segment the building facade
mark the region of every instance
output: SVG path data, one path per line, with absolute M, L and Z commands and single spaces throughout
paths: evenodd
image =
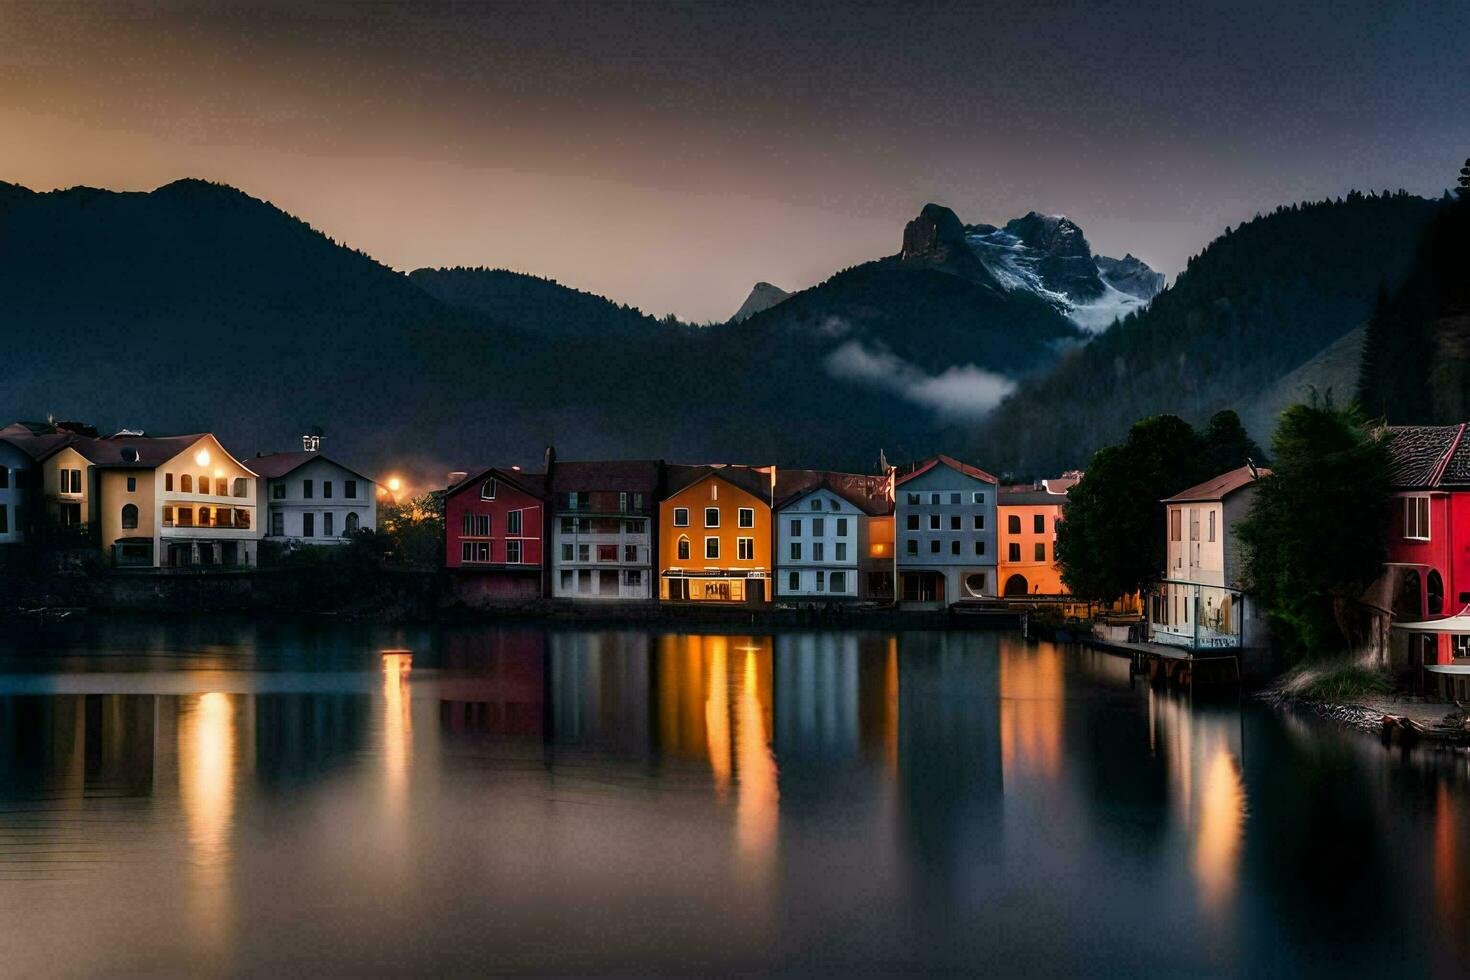
M 4 440 L 0 440 L 0 546 L 21 544 L 25 539 L 27 489 L 33 470 L 33 461 L 24 451 Z
M 250 459 L 250 466 L 259 476 L 258 495 L 266 510 L 263 532 L 266 539 L 293 547 L 305 545 L 330 545 L 344 542 L 352 532 L 377 527 L 377 482 L 331 459 L 320 452 L 319 436 L 306 436 L 302 445 L 319 447 L 296 452 L 264 454 Z
M 545 596 L 544 545 L 548 537 L 549 509 L 545 496 L 545 474 L 490 467 L 447 489 L 445 499 L 446 567 L 451 574 L 456 596 L 468 604 L 536 599 Z
M 953 603 L 995 596 L 997 585 L 996 526 L 998 481 L 991 474 L 942 454 L 911 466 L 897 476 L 895 488 L 895 534 L 897 538 L 897 599 L 901 605 L 918 608 L 943 608 Z
M 662 465 L 655 461 L 613 461 L 601 462 L 559 461 L 550 452 L 549 476 L 552 510 L 551 593 L 554 598 L 581 601 L 647 601 L 655 598 L 658 498 Z
M 1166 541 L 1166 566 L 1159 590 L 1150 598 L 1150 633 L 1156 641 L 1197 648 L 1264 647 L 1267 638 L 1263 614 L 1240 589 L 1243 557 L 1234 526 L 1246 518 L 1257 479 L 1270 473 L 1248 464 L 1165 499 Z
M 1062 583 L 1061 570 L 1056 561 L 1055 546 L 1058 528 L 1066 501 L 1065 494 L 1049 492 L 1046 488 L 1008 487 L 1001 490 L 998 497 L 998 528 L 999 550 L 998 578 L 1001 595 L 1008 597 L 1065 595 L 1069 592 Z
M 775 594 L 778 600 L 802 603 L 823 603 L 892 598 L 892 509 L 891 480 L 885 476 L 782 470 L 778 477 L 778 502 L 776 507 Z
M 660 600 L 763 604 L 771 600 L 772 553 L 772 502 L 775 490 L 776 468 L 725 465 L 693 466 L 670 466 L 666 469 L 667 496 L 659 505 Z

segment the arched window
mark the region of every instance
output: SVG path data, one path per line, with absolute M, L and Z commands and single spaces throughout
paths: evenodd
M 1008 597 L 1019 596 L 1026 596 L 1029 592 L 1029 585 L 1025 577 L 1019 574 L 1014 574 L 1007 579 L 1004 588 L 1004 595 Z
M 228 484 L 226 478 L 220 477 L 215 479 L 215 494 L 218 496 L 228 496 Z
M 1008 532 L 1014 534 L 1019 534 L 1021 531 L 1021 520 L 1019 515 L 1012 514 L 1008 516 L 1007 520 Z
M 129 530 L 135 530 L 138 526 L 139 511 L 137 506 L 131 503 L 123 506 L 121 513 L 121 528 Z
M 686 536 L 680 536 L 677 543 L 677 556 L 679 560 L 689 560 L 691 556 L 691 546 L 690 539 Z
M 1426 577 L 1426 596 L 1429 615 L 1438 615 L 1443 612 L 1444 602 L 1444 587 L 1442 578 L 1438 570 L 1430 570 Z
M 180 492 L 189 493 L 193 492 L 193 483 L 192 476 L 188 474 L 183 474 L 180 478 Z
M 212 515 L 211 508 L 207 507 L 200 507 L 198 511 L 198 526 L 203 527 L 208 527 L 212 525 Z
M 245 477 L 235 477 L 233 483 L 233 496 L 237 498 L 243 498 L 247 496 L 247 486 Z
M 1402 621 L 1413 621 L 1422 618 L 1421 603 L 1421 580 L 1418 571 L 1411 569 L 1406 572 L 1401 580 L 1393 602 L 1393 616 Z
M 481 499 L 490 500 L 496 499 L 497 489 L 497 482 L 494 478 L 486 480 L 482 483 L 480 495 Z
M 349 512 L 346 517 L 344 523 L 344 535 L 355 532 L 359 530 L 359 516 L 354 512 Z

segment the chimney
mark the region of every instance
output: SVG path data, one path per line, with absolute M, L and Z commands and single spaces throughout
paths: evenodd
M 467 479 L 468 473 L 465 471 L 451 471 L 448 475 L 448 482 L 445 488 L 452 488 Z
M 302 438 L 303 452 L 319 452 L 321 440 L 323 435 L 323 430 L 317 426 L 312 426 Z
M 544 471 L 549 477 L 553 469 L 556 459 L 556 454 L 554 446 L 548 445 L 545 450 L 544 457 Z

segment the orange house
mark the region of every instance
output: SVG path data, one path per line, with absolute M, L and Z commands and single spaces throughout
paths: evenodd
M 1056 561 L 1055 548 L 1058 525 L 1062 518 L 1067 495 L 1023 487 L 1015 488 L 1007 487 L 998 494 L 999 550 L 999 581 L 1002 595 L 1008 597 L 1031 595 L 1059 596 L 1069 594 L 1061 579 L 1061 571 Z
M 728 603 L 764 603 L 770 601 L 773 562 L 771 510 L 776 467 L 669 465 L 666 470 L 669 495 L 659 504 L 660 599 L 668 601 L 694 601 Z

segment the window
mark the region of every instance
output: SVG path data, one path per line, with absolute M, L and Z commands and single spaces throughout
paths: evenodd
M 718 528 L 720 525 L 720 513 L 718 508 L 709 507 L 704 510 L 704 526 L 707 528 Z
M 1007 516 L 1007 531 L 1011 534 L 1019 534 L 1021 531 L 1021 521 L 1019 515 L 1012 514 Z
M 221 507 L 215 509 L 215 521 L 217 527 L 226 528 L 234 526 L 232 509 L 227 507 Z
M 177 517 L 177 526 L 186 527 L 190 527 L 194 525 L 194 512 L 192 507 L 179 507 Z
M 825 535 L 825 522 L 823 518 L 814 518 L 812 522 L 812 533 L 814 537 L 819 537 Z
M 189 493 L 193 493 L 193 480 L 191 475 L 187 474 L 183 474 L 180 479 L 180 492 Z
M 908 530 L 919 530 L 920 526 L 920 517 L 916 514 L 909 514 L 906 519 L 906 526 Z
M 492 478 L 485 481 L 481 484 L 480 495 L 481 499 L 488 500 L 492 500 L 496 499 L 498 486 L 496 480 Z
M 597 562 L 616 562 L 618 551 L 616 545 L 597 545 Z
M 920 502 L 920 495 L 915 492 L 907 492 L 907 503 L 910 505 L 918 505 Z
M 229 496 L 228 487 L 228 482 L 223 476 L 215 479 L 215 495 L 220 497 Z
M 910 539 L 906 541 L 906 553 L 910 556 L 918 556 L 918 540 Z
M 1046 561 L 1046 546 L 1045 542 L 1037 542 L 1034 546 L 1034 560 L 1040 562 Z
M 824 543 L 820 542 L 814 542 L 812 550 L 812 559 L 815 561 L 820 561 L 824 560 Z
M 315 535 L 314 524 L 315 514 L 307 512 L 302 514 L 302 533 L 303 537 L 311 537 Z
M 207 507 L 199 507 L 197 515 L 197 526 L 202 527 L 208 527 L 213 525 L 213 513 L 211 508 Z
M 347 514 L 344 523 L 344 535 L 356 532 L 360 529 L 360 522 L 359 515 L 355 512 Z
M 63 491 L 74 494 L 78 494 L 82 493 L 81 469 L 69 469 L 62 471 L 63 481 Z
M 576 523 L 574 518 L 565 516 L 560 519 L 560 531 L 564 534 L 573 534 L 575 531 Z
M 974 542 L 974 552 L 976 556 L 981 556 L 985 555 L 985 542 L 982 540 L 978 540 Z
M 641 534 L 645 533 L 645 521 L 638 519 L 631 519 L 623 522 L 623 528 L 626 534 Z
M 790 542 L 790 560 L 797 561 L 801 560 L 802 552 L 802 544 L 799 542 Z
M 506 529 L 505 534 L 508 536 L 518 536 L 522 534 L 522 510 L 511 510 L 506 517 Z
M 829 583 L 831 592 L 836 593 L 841 593 L 846 591 L 845 584 L 845 572 L 835 571 L 831 573 Z
M 985 496 L 984 492 L 974 492 L 972 495 L 972 503 L 977 504 L 985 504 Z
M 961 552 L 959 539 L 955 539 L 950 542 L 951 546 L 951 555 L 958 556 Z
M 627 492 L 619 492 L 618 496 L 619 506 L 619 512 L 626 513 L 628 509 L 628 496 Z
M 952 514 L 950 522 L 950 529 L 954 531 L 958 531 L 962 529 L 961 519 L 961 515 L 957 514 Z
M 1212 543 L 1216 541 L 1216 512 L 1212 509 L 1208 511 L 1208 519 L 1207 540 Z
M 313 481 L 309 479 L 302 480 L 303 494 L 302 493 L 303 499 L 313 499 L 314 495 L 314 486 Z
M 1470 635 L 1454 635 L 1452 638 L 1452 655 L 1456 658 L 1461 658 L 1470 657 Z
M 1008 544 L 1008 561 L 1013 562 L 1019 562 L 1021 559 L 1021 550 L 1019 542 L 1012 542 Z
M 1431 540 L 1431 533 L 1429 515 L 1429 497 L 1406 497 L 1404 501 L 1405 505 L 1404 518 L 1404 537 L 1408 539 L 1421 540 Z
M 1182 511 L 1178 508 L 1171 508 L 1169 513 L 1170 531 L 1170 541 L 1178 542 L 1182 540 Z
M 841 537 L 845 537 L 848 533 L 848 518 L 838 518 L 836 521 L 836 534 Z
M 642 583 L 642 571 L 638 569 L 624 570 L 623 582 L 625 586 L 634 587 L 641 587 Z
M 638 559 L 638 549 L 636 545 L 624 545 L 623 552 L 623 561 L 626 563 L 637 563 Z
M 691 558 L 691 544 L 690 539 L 686 536 L 682 536 L 678 539 L 677 546 L 677 559 L 686 561 Z
M 809 509 L 813 511 L 821 511 L 821 501 L 817 498 L 812 498 L 809 505 Z
M 788 583 L 788 590 L 792 592 L 800 591 L 800 572 L 789 572 Z
M 328 480 L 324 480 L 322 485 L 323 495 L 322 493 L 323 499 L 331 499 L 333 496 L 333 487 L 332 482 Z
M 329 537 L 334 536 L 334 514 L 331 512 L 324 512 L 322 524 L 323 528 L 323 535 Z
M 957 492 L 951 494 L 950 501 L 951 505 L 960 505 L 961 501 L 961 494 Z
M 845 561 L 847 553 L 847 546 L 845 542 L 839 542 L 835 544 L 835 559 L 838 561 Z
M 9 534 L 8 506 L 4 505 L 0 505 L 0 534 Z
M 754 539 L 750 537 L 742 537 L 737 539 L 737 549 L 738 559 L 742 561 L 754 561 Z
M 344 496 L 348 499 L 357 499 L 357 481 L 353 479 L 344 480 Z
M 578 561 L 587 562 L 591 560 L 591 554 L 590 545 L 586 544 L 578 544 L 577 549 Z
M 275 512 L 271 514 L 271 527 L 270 534 L 277 537 L 284 536 L 284 514 L 280 512 Z
M 234 512 L 235 527 L 241 529 L 249 529 L 251 525 L 250 518 L 250 511 L 246 509 L 240 509 L 236 508 Z
M 754 510 L 751 508 L 739 508 L 737 512 L 737 526 L 740 528 L 754 528 Z
M 563 543 L 561 547 L 561 558 L 563 562 L 570 562 L 574 560 L 574 546 L 570 543 Z
M 567 508 L 570 510 L 578 510 L 582 502 L 580 493 L 576 491 L 571 491 L 566 494 Z
M 131 493 L 136 492 L 137 486 L 137 482 L 136 477 L 130 477 L 132 476 L 126 478 L 127 492 Z
M 941 494 L 936 492 L 930 494 L 930 504 L 936 506 L 941 504 Z
M 513 539 L 506 542 L 506 555 L 505 562 L 512 564 L 517 564 L 522 562 L 522 541 Z
M 169 527 L 174 526 L 174 510 L 173 506 L 167 505 L 162 508 L 162 520 L 163 526 Z
M 464 536 L 471 537 L 485 537 L 490 535 L 490 516 L 465 513 L 462 520 L 462 531 Z
M 1442 577 L 1438 571 L 1431 569 L 1427 574 L 1425 582 L 1427 607 L 1429 615 L 1439 615 L 1443 612 L 1444 602 L 1444 586 Z
M 930 541 L 930 552 L 933 554 L 940 554 L 941 546 L 940 540 L 934 539 Z
M 983 514 L 976 514 L 973 518 L 973 530 L 983 530 L 985 527 L 985 519 Z
M 790 536 L 795 537 L 800 537 L 802 532 L 802 522 L 798 519 L 792 519 L 790 522 Z
M 941 525 L 940 515 L 934 514 L 930 516 L 929 526 L 931 530 L 939 530 Z
M 286 485 L 282 482 L 277 481 L 272 483 L 271 489 L 272 491 L 272 498 L 276 500 L 284 500 L 286 496 Z
M 170 472 L 165 474 L 165 492 L 171 492 L 174 490 L 174 474 Z
M 689 526 L 689 512 L 687 508 L 681 507 L 673 509 L 673 523 L 675 527 L 685 527 Z
M 197 492 L 202 495 L 208 495 L 210 492 L 211 481 L 209 475 L 202 475 L 197 478 Z
M 1033 516 L 1033 532 L 1039 534 L 1045 532 L 1045 514 L 1037 514 Z M 1211 515 L 1211 540 L 1213 540 L 1213 512 Z
M 131 503 L 123 506 L 121 513 L 121 527 L 125 530 L 135 530 L 138 526 L 138 521 L 139 511 L 137 506 Z
M 705 537 L 705 549 L 704 553 L 706 559 L 718 559 L 720 556 L 720 541 L 718 537 L 712 536 Z
M 635 492 L 633 495 L 633 509 L 640 511 L 644 508 L 644 498 L 642 492 Z
M 829 510 L 835 512 L 840 510 L 840 505 L 839 501 L 835 499 L 831 499 L 829 502 Z
M 820 592 L 825 590 L 825 572 L 819 569 L 815 574 L 815 587 L 816 591 Z

